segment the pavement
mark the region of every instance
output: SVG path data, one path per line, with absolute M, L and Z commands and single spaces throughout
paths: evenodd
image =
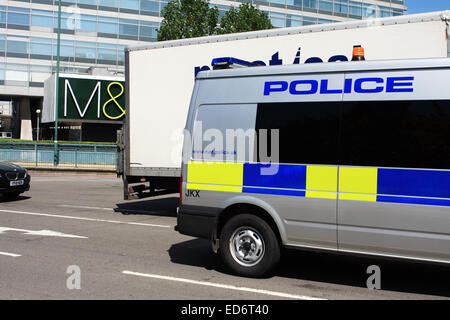
M 31 190 L 15 201 L 0 201 L 0 299 L 194 299 L 198 300 L 219 299 L 245 300 L 276 299 L 448 299 L 450 295 L 450 282 L 448 266 L 426 264 L 361 257 L 287 250 L 283 255 L 283 260 L 271 276 L 261 279 L 250 279 L 231 275 L 211 249 L 208 241 L 181 235 L 173 230 L 176 223 L 177 194 L 162 195 L 157 197 L 130 201 L 122 200 L 122 181 L 113 176 L 79 175 L 41 175 L 37 172 L 32 175 Z M 380 266 L 381 273 L 381 290 L 375 290 L 365 287 L 368 277 L 367 268 L 372 265 Z

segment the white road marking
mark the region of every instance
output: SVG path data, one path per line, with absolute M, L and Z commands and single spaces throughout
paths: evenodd
M 1 255 L 13 257 L 19 257 L 22 255 L 18 254 L 4 252 L 0 252 L 0 256 Z
M 225 289 L 239 291 L 261 294 L 280 297 L 284 298 L 302 300 L 325 300 L 327 299 L 313 297 L 311 296 L 297 295 L 286 293 L 253 288 L 243 287 L 239 287 L 231 285 L 222 284 L 203 281 L 200 281 L 182 278 L 178 278 L 169 276 L 165 276 L 159 275 L 134 272 L 125 270 L 121 272 L 124 274 L 138 276 L 143 277 L 152 278 L 171 281 L 182 282 L 197 285 L 207 286 Z
M 102 222 L 118 224 L 135 225 L 139 226 L 154 227 L 166 228 L 170 228 L 173 226 L 167 225 L 151 224 L 135 222 L 128 222 L 112 220 L 98 219 L 81 217 L 61 215 L 57 215 L 42 213 L 28 212 L 22 211 L 4 210 L 0 210 L 0 212 L 12 213 L 19 214 L 39 216 L 49 217 L 56 218 L 61 218 L 78 220 L 98 222 Z
M 87 239 L 87 237 L 74 235 L 70 234 L 65 234 L 60 232 L 49 230 L 30 230 L 14 228 L 4 227 L 0 227 L 0 234 L 4 233 L 7 231 L 13 231 L 20 232 L 26 235 L 39 236 L 61 237 L 70 238 L 78 238 Z
M 68 205 L 58 205 L 58 207 L 70 208 L 81 209 L 98 210 L 102 210 L 113 211 L 113 208 L 97 207 L 86 206 Z

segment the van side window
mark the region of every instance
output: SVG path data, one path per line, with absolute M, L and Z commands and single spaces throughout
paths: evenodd
M 236 162 L 255 162 L 255 130 L 256 104 L 231 104 L 229 105 L 203 105 L 199 107 L 193 126 L 193 141 L 192 160 Z
M 353 165 L 420 168 L 450 169 L 450 100 L 438 100 L 436 101 L 383 101 L 343 102 L 341 164 L 348 165 Z
M 256 128 L 257 134 L 259 129 L 279 129 L 279 151 L 280 163 L 338 164 L 338 144 L 339 118 L 341 102 L 296 102 L 294 103 L 259 103 L 257 109 Z M 258 161 L 260 161 L 259 154 L 259 142 L 258 145 Z M 272 149 L 269 143 L 268 150 Z

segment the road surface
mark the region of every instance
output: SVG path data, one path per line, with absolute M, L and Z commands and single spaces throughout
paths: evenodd
M 297 251 L 286 251 L 281 263 L 272 276 L 262 279 L 248 279 L 231 275 L 222 265 L 219 258 L 213 254 L 207 241 L 181 235 L 173 230 L 176 223 L 177 194 L 163 195 L 157 197 L 131 201 L 123 201 L 121 180 L 111 177 L 64 175 L 60 176 L 40 176 L 32 175 L 31 190 L 15 201 L 0 201 L 0 299 L 231 299 L 235 300 L 256 299 L 448 299 L 450 295 L 449 267 L 381 259 Z M 379 266 L 381 271 L 381 290 L 370 290 L 365 286 L 368 278 L 367 268 L 372 265 Z

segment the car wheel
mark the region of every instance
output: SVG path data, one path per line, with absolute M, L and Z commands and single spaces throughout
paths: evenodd
M 240 214 L 230 219 L 223 227 L 220 238 L 220 247 L 219 251 L 222 259 L 229 268 L 236 274 L 249 277 L 259 277 L 264 275 L 274 268 L 280 259 L 280 244 L 274 232 L 268 223 L 259 217 L 249 214 Z

